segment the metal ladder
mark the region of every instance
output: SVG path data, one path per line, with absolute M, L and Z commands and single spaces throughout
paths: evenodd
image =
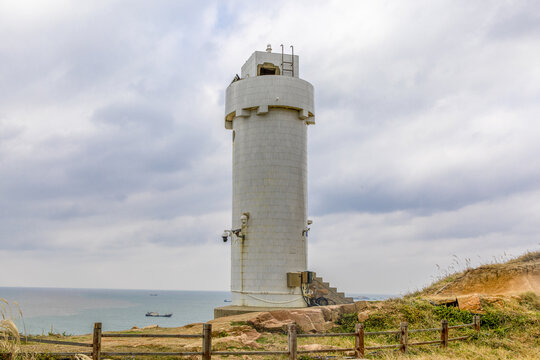
M 286 71 L 289 72 L 291 72 L 291 76 L 294 77 L 294 48 L 291 44 L 291 52 L 292 50 L 291 59 L 293 61 L 284 61 L 284 46 L 285 45 L 281 44 L 282 54 L 282 59 L 281 64 L 282 74 L 283 76 Z M 290 65 L 290 69 L 286 69 L 285 67 L 285 63 L 286 64 Z

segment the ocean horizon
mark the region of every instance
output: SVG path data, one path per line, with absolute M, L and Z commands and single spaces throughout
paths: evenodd
M 228 291 L 157 290 L 133 289 L 92 289 L 58 288 L 6 287 L 0 287 L 0 298 L 7 300 L 10 306 L 5 311 L 15 322 L 21 333 L 39 335 L 52 333 L 70 335 L 91 334 L 94 322 L 102 322 L 103 331 L 115 331 L 128 330 L 135 326 L 140 328 L 151 325 L 157 325 L 161 327 L 178 327 L 193 323 L 205 322 L 213 319 L 213 311 L 215 307 L 227 305 L 232 293 Z M 382 294 L 346 294 L 358 300 L 383 300 L 394 296 Z M 173 314 L 170 318 L 160 317 L 147 317 L 146 312 L 156 312 L 160 314 Z

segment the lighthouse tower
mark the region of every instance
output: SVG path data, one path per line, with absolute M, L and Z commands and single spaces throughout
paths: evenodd
M 255 51 L 241 68 L 241 78 L 237 75 L 226 91 L 225 128 L 232 131 L 233 159 L 233 172 L 232 229 L 225 232 L 222 238 L 231 240 L 231 253 L 232 275 L 231 286 L 233 306 L 275 308 L 302 307 L 306 306 L 300 285 L 291 284 L 289 273 L 299 273 L 307 270 L 307 235 L 308 231 L 307 206 L 307 126 L 314 123 L 314 90 L 310 83 L 299 78 L 299 66 L 298 55 L 282 53 L 273 53 L 269 44 L 266 52 Z

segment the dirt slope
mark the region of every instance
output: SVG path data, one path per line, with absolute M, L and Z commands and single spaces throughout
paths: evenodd
M 525 255 L 502 264 L 485 265 L 474 269 L 470 269 L 445 279 L 440 282 L 434 284 L 424 291 L 424 295 L 435 297 L 457 297 L 476 294 L 481 295 L 495 296 L 500 295 L 508 296 L 513 295 L 518 295 L 529 292 L 533 292 L 540 296 L 540 251 L 525 254 Z

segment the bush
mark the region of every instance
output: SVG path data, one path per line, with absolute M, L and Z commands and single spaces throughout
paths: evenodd
M 432 310 L 433 306 L 426 302 L 415 301 L 406 303 L 405 302 L 399 310 L 402 315 L 403 320 L 409 323 L 409 326 L 419 326 L 417 327 L 427 326 L 431 325 L 432 317 Z
M 540 311 L 540 299 L 538 295 L 536 293 L 532 292 L 527 292 L 521 295 L 521 304 L 525 305 L 531 309 L 536 311 Z
M 368 318 L 364 323 L 366 329 L 369 329 L 366 331 L 379 330 L 387 330 L 393 326 L 393 317 L 389 314 L 374 313 L 376 314 L 371 314 Z
M 473 319 L 473 315 L 470 311 L 466 310 L 461 310 L 456 307 L 449 307 L 443 305 L 439 306 L 435 306 L 434 311 L 435 315 L 439 321 L 444 319 L 448 320 L 449 325 L 455 325 L 468 323 L 472 323 Z
M 350 333 L 355 331 L 355 326 L 358 322 L 358 313 L 354 313 L 341 315 L 339 319 L 335 323 L 339 326 L 334 330 L 337 332 L 345 332 Z

